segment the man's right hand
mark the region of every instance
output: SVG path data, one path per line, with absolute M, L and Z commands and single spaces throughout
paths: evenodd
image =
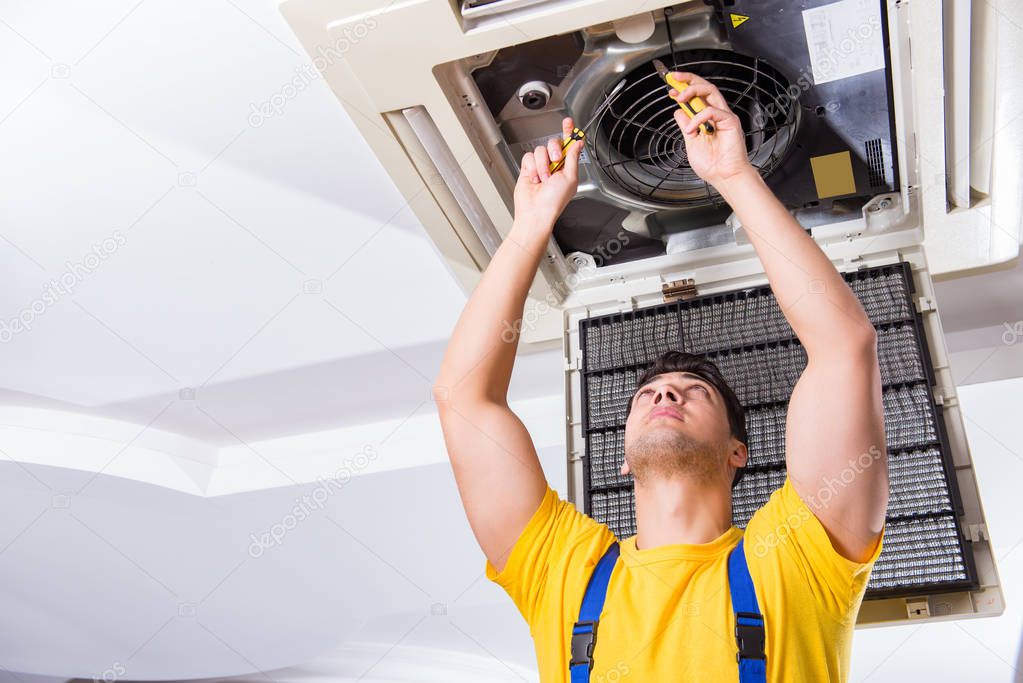
M 578 183 L 578 163 L 584 141 L 573 142 L 566 151 L 565 164 L 557 171 L 551 174 L 548 169 L 550 162 L 561 159 L 561 141 L 572 133 L 575 124 L 570 116 L 562 120 L 563 134 L 561 140 L 552 138 L 545 146 L 537 146 L 533 152 L 524 153 L 514 193 L 514 204 L 515 222 L 534 230 L 545 230 L 549 233 L 555 222 L 576 192 Z
M 562 140 L 573 131 L 572 118 L 564 118 L 562 137 L 525 155 L 514 194 L 515 217 L 511 232 L 495 253 L 473 291 L 454 330 L 433 389 L 449 458 L 470 526 L 489 562 L 500 572 L 516 542 L 545 495 L 548 486 L 533 443 L 525 425 L 509 407 L 507 397 L 527 295 L 545 251 L 555 221 L 576 192 L 580 141 L 570 145 L 563 167 L 552 174 L 547 170 L 552 157 L 560 158 Z
M 744 135 L 739 118 L 728 106 L 718 88 L 703 78 L 689 72 L 673 72 L 673 78 L 689 84 L 681 95 L 672 87 L 668 94 L 677 101 L 686 102 L 699 95 L 708 105 L 691 120 L 681 108 L 674 112 L 674 117 L 682 133 L 690 166 L 703 180 L 718 188 L 721 183 L 733 177 L 754 170 L 748 159 Z M 705 122 L 711 122 L 716 130 L 711 136 L 701 132 L 698 127 Z

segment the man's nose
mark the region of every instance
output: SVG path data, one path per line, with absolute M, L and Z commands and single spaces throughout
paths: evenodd
M 679 403 L 681 399 L 680 395 L 678 394 L 669 387 L 663 387 L 655 391 L 654 405 L 664 402 Z

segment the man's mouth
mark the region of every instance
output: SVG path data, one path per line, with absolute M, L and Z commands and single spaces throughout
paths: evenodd
M 675 410 L 671 408 L 662 408 L 653 409 L 648 417 L 648 421 L 660 416 L 667 416 L 676 419 L 680 421 L 684 421 L 681 415 Z

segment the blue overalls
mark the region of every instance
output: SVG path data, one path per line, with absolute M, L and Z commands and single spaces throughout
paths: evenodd
M 763 617 L 759 609 L 754 587 L 745 558 L 743 540 L 729 554 L 728 571 L 731 600 L 736 622 L 735 633 L 737 648 L 736 658 L 738 665 L 740 683 L 766 683 L 765 627 Z M 608 548 L 596 566 L 587 586 L 580 609 L 578 621 L 573 626 L 571 640 L 570 683 L 588 683 L 593 663 L 592 657 L 596 639 L 597 627 L 604 603 L 609 580 L 619 555 L 619 545 L 615 541 Z

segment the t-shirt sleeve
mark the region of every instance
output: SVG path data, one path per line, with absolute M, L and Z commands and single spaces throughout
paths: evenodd
M 498 572 L 488 559 L 485 565 L 485 577 L 499 585 L 507 592 L 532 631 L 537 616 L 540 612 L 549 586 L 552 582 L 564 580 L 567 568 L 582 563 L 593 562 L 615 538 L 609 529 L 578 510 L 573 504 L 563 499 L 549 486 L 539 506 L 516 541 L 502 570 Z
M 788 476 L 783 486 L 772 494 L 769 500 L 750 520 L 745 533 L 745 551 L 750 564 L 761 567 L 763 582 L 784 584 L 778 588 L 788 591 L 809 590 L 819 606 L 842 622 L 855 618 L 873 566 L 882 549 L 883 529 L 865 563 L 847 559 L 835 549 L 822 523 L 797 493 Z

